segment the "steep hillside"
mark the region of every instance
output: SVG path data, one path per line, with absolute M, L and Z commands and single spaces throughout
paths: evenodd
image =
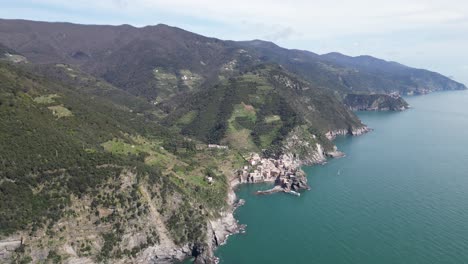
M 361 134 L 369 130 L 343 103 L 343 99 L 351 109 L 400 109 L 405 102 L 396 98 L 398 94 L 413 94 L 441 90 L 465 89 L 464 85 L 455 82 L 441 75 L 365 56 L 354 58 L 339 54 L 319 55 L 306 51 L 284 49 L 272 43 L 258 40 L 242 42 L 226 41 L 206 37 L 165 25 L 137 28 L 129 25 L 113 26 L 84 25 L 0 19 L 0 262 L 140 263 L 144 262 L 169 263 L 194 254 L 203 263 L 213 263 L 213 248 L 221 243 L 226 235 L 238 229 L 232 213 L 234 198 L 232 188 L 239 182 L 267 179 L 280 182 L 278 165 L 290 170 L 286 177 L 299 178 L 301 165 L 324 162 L 327 156 L 341 156 L 331 141 L 336 135 Z M 253 167 L 245 166 L 249 157 L 272 165 L 260 173 Z M 307 188 L 303 175 L 300 186 Z
M 93 97 L 98 97 L 102 100 L 105 100 L 113 104 L 113 106 L 121 110 L 133 112 L 138 115 L 143 115 L 147 118 L 153 120 L 157 119 L 158 115 L 156 107 L 143 98 L 137 97 L 123 90 L 116 87 L 100 78 L 95 77 L 82 71 L 76 66 L 64 64 L 27 64 L 22 66 L 23 68 L 42 76 L 47 79 L 66 84 L 72 87 L 76 90 L 85 95 Z
M 279 66 L 271 65 L 259 65 L 239 76 L 225 81 L 218 85 L 200 92 L 175 104 L 174 109 L 166 119 L 166 123 L 180 128 L 182 133 L 213 143 L 227 144 L 244 152 L 265 150 L 273 152 L 282 146 L 283 142 L 294 128 L 304 126 L 308 129 L 310 134 L 324 135 L 328 131 L 339 130 L 353 131 L 364 126 L 354 114 L 346 109 L 336 98 L 325 90 L 315 88 L 310 84 L 289 73 Z M 324 137 L 313 140 L 331 148 L 332 144 Z
M 0 43 L 0 60 L 13 62 L 16 63 L 22 63 L 27 62 L 27 59 L 23 56 L 19 54 L 17 52 L 10 48 Z
M 227 150 L 219 151 L 197 146 L 196 142 L 187 140 L 160 126 L 145 117 L 96 94 L 90 96 L 78 87 L 50 80 L 6 63 L 0 63 L 0 158 L 0 240 L 14 245 L 15 251 L 2 251 L 0 262 L 23 261 L 43 262 L 86 261 L 104 262 L 116 259 L 137 262 L 157 259 L 161 262 L 180 259 L 211 246 L 206 235 L 212 236 L 206 221 L 219 217 L 220 212 L 227 209 L 228 175 L 243 165 L 241 157 Z M 211 177 L 212 182 L 205 181 L 207 176 Z
M 238 55 L 238 51 L 229 44 L 220 40 L 201 36 L 180 29 L 162 25 L 137 28 L 128 25 L 118 26 L 90 26 L 65 23 L 55 23 L 35 22 L 19 20 L 0 20 L 0 42 L 22 53 L 34 63 L 63 63 L 80 66 L 84 70 L 134 94 L 143 96 L 149 99 L 164 99 L 176 93 L 198 88 L 205 82 L 211 82 L 218 79 L 218 75 L 232 70 L 229 64 Z
M 328 88 L 342 98 L 347 93 L 365 92 L 382 93 L 417 94 L 440 90 L 465 89 L 465 86 L 439 74 L 373 58 L 369 56 L 350 57 L 336 53 L 327 54 L 321 56 L 307 51 L 283 49 L 273 43 L 258 40 L 241 42 L 227 41 L 201 36 L 177 28 L 161 25 L 136 28 L 128 25 L 116 26 L 81 25 L 66 23 L 51 23 L 20 20 L 0 20 L 0 43 L 19 52 L 35 63 L 64 63 L 78 66 L 92 75 L 103 78 L 112 84 L 133 94 L 160 102 L 176 94 L 209 87 L 224 78 L 235 75 L 249 67 L 260 62 L 276 63 L 281 65 L 291 72 L 305 79 L 316 87 Z
M 343 103 L 347 106 L 354 111 L 402 111 L 408 109 L 409 107 L 408 103 L 402 98 L 398 96 L 392 96 L 384 94 L 348 94 L 344 100 Z
M 7 53 L 14 53 L 14 51 L 6 46 L 0 43 L 0 56 L 4 56 Z
M 394 62 L 390 62 L 368 56 L 351 57 L 337 53 L 331 53 L 323 55 L 318 55 L 308 51 L 284 49 L 270 42 L 256 40 L 254 41 L 239 42 L 243 47 L 253 53 L 255 53 L 264 61 L 277 62 L 293 73 L 297 74 L 317 86 L 327 88 L 343 96 L 348 93 L 364 92 L 371 93 L 382 93 L 386 94 L 395 93 L 403 95 L 412 94 L 422 94 L 434 91 L 449 90 L 457 90 L 466 89 L 465 86 L 437 73 L 432 72 L 425 70 L 412 68 Z
M 396 93 L 405 95 L 418 94 L 425 94 L 433 91 L 452 90 L 459 90 L 466 89 L 465 86 L 437 73 L 425 70 L 412 68 L 406 66 L 395 62 L 390 62 L 369 56 L 363 56 L 351 57 L 337 53 L 331 53 L 320 56 L 325 60 L 330 61 L 342 67 L 354 69 L 357 70 L 342 77 L 347 81 L 349 88 L 355 91 L 386 93 Z M 363 79 L 360 73 L 365 73 L 368 77 Z

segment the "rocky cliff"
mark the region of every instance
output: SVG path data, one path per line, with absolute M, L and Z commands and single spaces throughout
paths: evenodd
M 437 74 L 371 58 L 350 58 L 332 54 L 321 56 L 304 51 L 287 50 L 270 43 L 221 41 L 163 25 L 141 28 L 126 26 L 92 26 L 12 20 L 0 20 L 0 55 L 0 158 L 0 237 L 0 262 L 141 263 L 165 263 L 178 261 L 192 255 L 201 263 L 215 263 L 214 251 L 229 235 L 240 231 L 241 227 L 233 217 L 233 211 L 238 205 L 233 190 L 239 182 L 278 181 L 283 189 L 296 190 L 305 188 L 307 181 L 299 166 L 325 163 L 327 157 L 343 156 L 330 141 L 339 135 L 360 135 L 370 130 L 338 98 L 349 92 L 406 94 L 452 89 L 465 89 L 463 85 Z M 392 95 L 348 95 L 348 107 L 354 110 L 401 110 L 406 107 L 403 100 Z M 244 179 L 234 172 L 246 166 L 248 153 L 258 153 L 262 167 L 250 164 Z

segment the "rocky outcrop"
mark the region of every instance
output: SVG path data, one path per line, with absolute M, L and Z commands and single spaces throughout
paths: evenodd
M 245 226 L 238 223 L 238 222 L 234 217 L 234 211 L 245 203 L 243 199 L 238 200 L 234 191 L 234 188 L 241 182 L 237 181 L 231 181 L 231 183 L 227 199 L 227 209 L 219 213 L 219 217 L 215 219 L 212 219 L 207 222 L 207 236 L 204 244 L 195 245 L 191 254 L 195 259 L 195 263 L 200 264 L 205 264 L 218 263 L 218 259 L 214 254 L 215 249 L 225 243 L 230 235 L 236 234 L 244 231 Z
M 8 238 L 3 240 L 0 240 L 0 261 L 4 259 L 8 259 L 14 254 L 15 250 L 16 250 L 22 246 L 23 241 L 22 237 L 18 236 L 12 236 Z
M 135 260 L 135 263 L 157 263 L 168 264 L 183 260 L 186 256 L 191 254 L 192 252 L 191 248 L 187 245 L 180 247 L 176 247 L 170 248 L 159 245 L 157 246 L 153 246 L 146 248 L 143 252 L 139 254 Z
M 385 94 L 348 94 L 345 98 L 343 102 L 350 110 L 357 111 L 401 111 L 405 110 L 409 108 L 409 104 L 402 98 L 396 94 L 389 95 Z
M 289 159 L 296 159 L 297 166 L 306 165 L 321 164 L 326 162 L 326 158 L 325 154 L 327 150 L 323 145 L 325 143 L 319 139 L 319 135 L 315 135 L 309 132 L 306 127 L 300 126 L 292 130 L 284 141 L 283 144 L 283 151 L 285 156 L 288 156 Z
M 215 246 L 219 246 L 224 244 L 230 235 L 238 233 L 242 230 L 243 226 L 239 225 L 238 221 L 234 218 L 233 213 L 238 207 L 244 204 L 245 200 L 238 200 L 233 189 L 230 189 L 228 196 L 228 210 L 220 213 L 220 217 L 209 221 L 209 228 L 210 232 L 213 236 L 211 240 Z
M 92 207 L 102 194 L 93 196 L 85 195 L 79 198 L 74 196 L 70 197 L 69 211 L 74 213 L 72 217 L 66 215 L 50 226 L 37 229 L 32 236 L 30 231 L 20 231 L 0 240 L 0 263 L 20 262 L 25 261 L 29 258 L 33 263 L 40 263 L 47 262 L 50 256 L 60 256 L 60 263 L 162 263 L 172 263 L 181 261 L 191 254 L 195 245 L 189 243 L 183 244 L 177 244 L 168 230 L 164 215 L 159 212 L 157 202 L 152 196 L 150 186 L 141 182 L 137 185 L 137 173 L 129 169 L 123 169 L 118 177 L 108 181 L 108 187 L 103 187 L 103 193 L 117 193 L 123 197 L 125 202 L 107 207 L 100 206 Z M 128 252 L 116 258 L 99 259 L 106 245 L 106 236 L 108 244 L 113 241 L 112 248 L 119 252 Z M 111 224 L 109 219 L 122 219 L 118 224 Z M 48 236 L 49 232 L 53 232 L 56 236 Z M 130 215 L 137 210 L 135 216 Z M 116 185 L 110 187 L 111 183 Z M 60 240 L 55 238 L 60 236 Z
M 334 139 L 338 136 L 343 136 L 347 135 L 358 136 L 366 133 L 373 130 L 366 126 L 362 126 L 362 127 L 348 129 L 344 129 L 332 130 L 324 134 L 329 140 L 333 140 Z
M 342 136 L 347 135 L 349 134 L 349 130 L 343 129 L 339 129 L 337 130 L 332 130 L 326 133 L 325 132 L 325 137 L 326 135 L 327 139 L 332 140 L 336 138 L 338 136 Z
M 193 251 L 189 245 L 176 245 L 169 232 L 166 227 L 163 218 L 158 211 L 145 186 L 141 185 L 139 191 L 143 199 L 149 206 L 149 213 L 152 221 L 159 236 L 159 243 L 156 245 L 148 247 L 141 253 L 137 255 L 136 262 L 139 263 L 172 263 L 175 261 L 181 261 Z M 139 238 L 136 234 L 129 238 L 132 240 L 139 240 Z M 138 246 L 141 242 L 134 243 Z M 146 235 L 142 237 L 146 240 Z
M 340 158 L 345 156 L 345 153 L 342 152 L 338 150 L 336 146 L 333 147 L 335 148 L 331 151 L 328 151 L 325 155 L 330 158 Z
M 353 136 L 359 136 L 369 132 L 373 130 L 372 129 L 366 126 L 361 126 L 363 127 L 355 128 L 354 128 L 350 130 L 350 134 Z

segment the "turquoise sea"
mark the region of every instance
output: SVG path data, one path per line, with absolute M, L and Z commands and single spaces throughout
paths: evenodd
M 396 263 L 468 263 L 468 91 L 446 92 L 406 98 L 413 109 L 398 113 L 373 112 L 357 113 L 364 122 L 375 130 L 363 136 L 337 138 L 336 145 L 348 155 L 342 159 L 330 160 L 326 165 L 303 168 L 307 172 L 311 190 L 303 193 L 300 197 L 284 194 L 257 197 L 253 193 L 259 189 L 267 189 L 269 185 L 242 185 L 237 192 L 238 196 L 246 200 L 246 204 L 236 211 L 236 218 L 247 226 L 245 234 L 230 236 L 227 244 L 219 248 L 216 253 L 223 264 L 270 263 L 357 263 L 361 264 Z

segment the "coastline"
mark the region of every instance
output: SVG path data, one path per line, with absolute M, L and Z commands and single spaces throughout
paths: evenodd
M 412 197 L 414 193 L 407 193 L 406 184 L 410 184 L 423 200 L 428 191 L 433 190 L 433 186 L 424 184 L 427 180 L 426 165 L 420 164 L 417 184 L 406 173 L 406 168 L 413 168 L 413 161 L 403 158 L 397 159 L 406 167 L 400 168 L 395 173 L 392 169 L 395 163 L 384 163 L 400 150 L 398 145 L 391 151 L 385 151 L 382 157 L 375 156 L 376 150 L 385 149 L 381 146 L 392 146 L 393 142 L 384 141 L 394 134 L 397 139 L 417 139 L 420 135 L 416 132 L 407 135 L 403 128 L 416 121 L 416 117 L 422 117 L 416 125 L 409 127 L 429 128 L 435 125 L 425 123 L 424 116 L 434 111 L 431 103 L 441 101 L 438 96 L 431 98 L 414 98 L 414 110 L 403 113 L 359 113 L 359 117 L 375 128 L 375 132 L 363 137 L 337 137 L 334 143 L 343 151 L 348 154 L 348 158 L 340 160 L 330 160 L 327 166 L 303 167 L 310 174 L 309 182 L 315 190 L 304 195 L 302 202 L 286 196 L 268 197 L 252 197 L 252 190 L 261 189 L 256 186 L 243 186 L 236 191 L 239 197 L 247 200 L 250 204 L 236 213 L 236 217 L 243 223 L 248 224 L 248 235 L 231 238 L 227 244 L 216 251 L 222 262 L 231 263 L 267 262 L 272 263 L 307 262 L 303 260 L 317 259 L 325 263 L 332 263 L 337 260 L 345 262 L 350 259 L 364 259 L 369 256 L 367 252 L 341 251 L 338 242 L 344 241 L 345 245 L 353 247 L 357 235 L 369 230 L 374 231 L 370 245 L 376 250 L 389 243 L 389 250 L 383 253 L 390 259 L 394 257 L 401 263 L 413 256 L 412 251 L 405 252 L 402 256 L 395 257 L 394 253 L 405 240 L 413 238 L 413 233 L 408 231 L 402 238 L 384 236 L 391 230 L 398 232 L 402 226 L 394 223 L 392 218 L 386 217 L 376 222 L 376 214 L 383 213 L 393 216 L 393 212 L 376 210 L 391 197 L 404 201 Z M 463 245 L 463 240 L 455 240 L 459 233 L 455 224 L 449 229 L 454 233 L 444 238 L 445 245 L 441 248 L 437 240 L 427 243 L 424 237 L 418 238 L 419 243 L 415 245 L 413 250 L 422 249 L 418 254 L 420 260 L 444 259 L 440 252 L 452 252 L 451 242 L 455 241 L 459 245 Z M 427 216 L 429 221 L 442 229 L 435 234 L 445 234 L 446 222 L 442 221 L 438 210 L 431 207 L 437 198 L 427 200 L 427 209 L 435 214 L 428 215 L 413 213 L 421 208 L 417 201 L 404 208 L 413 210 L 398 211 L 400 205 L 392 202 L 392 208 L 396 209 L 399 216 L 406 216 L 416 225 Z M 278 226 L 290 215 L 300 215 L 304 210 L 303 203 L 307 208 L 304 218 L 293 222 L 294 232 L 288 232 L 290 228 L 285 228 L 282 233 L 270 238 L 269 230 Z M 458 97 L 456 95 L 443 95 L 442 100 L 448 102 L 434 120 L 443 121 L 448 111 L 452 110 L 449 99 Z M 367 205 L 375 210 L 355 214 L 365 216 L 363 222 L 360 217 L 343 220 L 342 215 L 347 215 Z M 279 254 L 272 254 L 263 258 L 264 254 L 253 254 L 257 252 L 267 252 L 276 245 L 283 245 L 290 247 Z M 288 241 L 300 241 L 302 235 L 312 237 L 309 244 L 299 247 L 289 246 Z M 392 196 L 380 196 L 382 190 L 387 190 L 387 183 L 400 184 L 398 191 L 392 188 Z M 429 157 L 436 157 L 440 154 L 427 152 L 431 147 L 423 144 L 424 154 L 422 161 Z M 466 252 L 454 251 L 460 253 L 450 258 L 455 262 L 466 258 Z M 445 157 L 438 165 L 451 164 L 463 164 Z M 436 171 L 430 173 L 434 181 L 444 176 L 443 171 Z M 377 261 L 381 256 L 377 250 L 367 262 L 371 263 Z M 444 136 L 444 127 L 436 127 L 436 134 L 439 138 Z M 418 155 L 419 148 L 408 147 L 413 155 Z M 344 234 L 350 226 L 358 226 L 355 231 Z M 454 120 L 462 121 L 466 115 L 456 115 Z M 440 150 L 450 150 L 453 145 L 440 146 Z M 390 229 L 382 230 L 380 224 L 382 220 Z M 431 226 L 425 226 L 424 230 L 432 236 Z M 326 238 L 324 243 L 322 237 L 329 232 L 333 232 L 331 236 Z M 462 171 L 456 174 L 458 179 L 464 179 Z M 340 228 L 331 230 L 324 228 L 329 225 Z M 373 199 L 361 199 L 365 197 L 377 197 L 378 203 Z M 455 214 L 457 220 L 462 220 L 464 216 Z M 305 251 L 312 244 L 315 251 Z M 427 187 L 423 191 L 417 192 L 421 186 Z M 419 242 L 429 247 L 421 249 Z M 445 186 L 454 187 L 453 183 L 445 183 Z M 365 166 L 372 160 L 372 168 Z M 268 229 L 263 229 L 263 223 L 268 224 Z M 347 191 L 354 192 L 351 199 Z M 427 138 L 432 138 L 432 133 L 426 134 Z M 460 190 L 464 189 L 462 185 L 455 187 Z M 445 193 L 440 193 L 440 197 L 447 197 Z M 457 136 L 453 142 L 464 136 Z M 373 194 L 367 196 L 367 189 Z M 443 122 L 451 123 L 452 119 Z M 456 149 L 463 151 L 462 146 Z M 399 133 L 391 131 L 395 128 Z M 372 190 L 368 189 L 371 182 Z M 407 230 L 413 230 L 411 225 Z M 308 230 L 303 235 L 302 230 Z
M 218 263 L 219 259 L 214 254 L 217 248 L 227 243 L 229 236 L 245 232 L 245 225 L 240 224 L 238 220 L 234 217 L 235 210 L 246 202 L 242 199 L 237 199 L 236 190 L 241 184 L 254 184 L 257 182 L 245 182 L 241 181 L 239 176 L 234 171 L 233 175 L 229 181 L 229 187 L 227 201 L 228 205 L 228 209 L 220 213 L 221 217 L 208 221 L 208 234 L 207 241 L 209 248 L 196 257 L 194 263 L 198 264 L 211 263 Z M 293 159 L 293 164 L 298 167 L 294 168 L 302 173 L 307 183 L 307 176 L 301 166 L 325 165 L 328 158 L 338 158 L 345 157 L 345 153 L 338 150 L 335 146 L 333 151 L 326 152 L 320 147 L 317 148 L 318 151 L 322 151 L 322 153 L 315 153 L 314 156 L 321 157 L 317 160 L 305 159 L 303 160 Z M 332 136 L 329 140 L 333 141 L 338 136 L 343 136 L 347 135 L 358 136 L 365 134 L 373 130 L 365 125 L 358 128 L 348 130 L 344 129 L 330 131 L 324 135 L 328 136 L 328 135 Z M 282 192 L 285 190 L 277 188 L 279 189 L 271 192 L 271 193 Z M 275 182 L 275 180 L 260 181 L 262 182 Z M 279 185 L 275 185 L 272 190 Z

